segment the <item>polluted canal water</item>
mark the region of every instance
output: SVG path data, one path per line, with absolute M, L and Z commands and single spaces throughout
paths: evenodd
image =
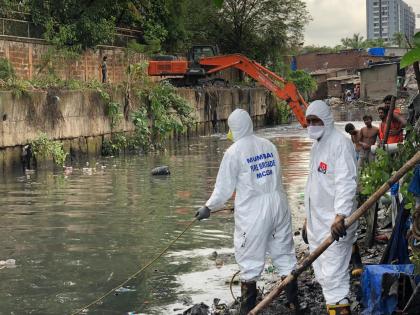
M 82 164 L 64 172 L 40 171 L 24 174 L 11 174 L 0 179 L 0 217 L 1 223 L 0 260 L 14 259 L 13 268 L 0 268 L 0 314 L 70 314 L 117 286 L 151 260 L 191 222 L 198 207 L 204 204 L 211 193 L 223 153 L 230 144 L 224 137 L 212 136 L 178 144 L 166 152 L 140 156 L 123 156 L 90 161 L 90 166 Z M 233 215 L 228 212 L 221 212 L 204 221 L 196 223 L 160 260 L 119 290 L 89 309 L 89 314 L 179 314 L 195 303 L 203 302 L 211 306 L 215 297 L 226 303 L 232 302 L 229 286 L 230 279 L 238 269 L 233 256 Z M 294 232 L 301 226 L 304 218 L 303 193 L 307 175 L 311 142 L 302 128 L 292 125 L 258 130 L 258 134 L 271 140 L 277 147 L 281 158 L 283 178 L 292 211 Z M 170 176 L 152 177 L 149 171 L 159 165 L 168 165 L 171 171 Z M 234 295 L 239 295 L 240 287 L 234 285 Z M 345 124 L 338 124 L 340 130 Z

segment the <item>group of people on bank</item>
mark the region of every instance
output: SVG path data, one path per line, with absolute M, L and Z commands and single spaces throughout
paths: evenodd
M 267 252 L 271 257 L 272 261 L 281 276 L 286 276 L 296 267 L 296 257 L 292 231 L 291 214 L 282 182 L 281 165 L 276 147 L 268 140 L 254 135 L 252 121 L 248 113 L 241 109 L 235 109 L 228 118 L 228 123 L 234 143 L 228 148 L 223 157 L 211 197 L 196 213 L 197 220 L 201 220 L 209 217 L 212 211 L 219 210 L 235 191 L 235 229 L 234 236 L 235 258 L 240 268 L 241 288 L 241 297 L 240 314 L 247 314 L 256 304 L 257 291 L 256 282 L 263 271 Z M 307 109 L 306 114 L 308 136 L 314 140 L 310 155 L 309 173 L 305 190 L 305 205 L 306 219 L 304 228 L 311 253 L 330 235 L 336 240 L 313 264 L 316 279 L 321 285 L 329 314 L 350 314 L 350 277 L 348 269 L 352 253 L 352 246 L 356 239 L 356 223 L 346 230 L 344 220 L 357 208 L 356 197 L 358 166 L 356 150 L 351 140 L 335 128 L 331 109 L 325 102 L 318 100 L 311 103 Z M 299 315 L 298 287 L 295 280 L 285 288 L 289 306 L 295 313 Z M 364 137 L 357 141 L 366 153 L 368 146 L 372 145 L 373 133 L 371 124 L 372 118 L 366 117 L 366 129 L 360 132 Z M 260 165 L 269 166 L 268 176 L 259 176 Z
M 374 156 L 372 152 L 371 147 L 376 144 L 380 145 L 384 143 L 386 130 L 387 119 L 390 108 L 390 106 L 392 95 L 387 95 L 383 101 L 384 105 L 378 108 L 378 114 L 381 121 L 379 127 L 373 126 L 372 124 L 373 118 L 369 115 L 362 116 L 365 126 L 358 131 L 352 123 L 348 123 L 345 127 L 345 131 L 350 135 L 356 151 L 359 169 L 366 164 L 374 160 Z M 403 129 L 406 125 L 406 120 L 402 117 L 399 109 L 395 109 L 390 123 L 389 132 L 386 142 L 388 144 L 403 143 Z

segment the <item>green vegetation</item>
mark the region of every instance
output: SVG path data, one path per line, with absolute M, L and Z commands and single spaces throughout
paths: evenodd
M 130 65 L 127 71 L 129 84 L 126 88 L 126 93 L 131 93 L 130 97 L 126 96 L 126 100 L 133 104 L 126 104 L 131 110 L 131 119 L 135 127 L 134 134 L 127 136 L 117 133 L 112 133 L 111 138 L 105 142 L 102 152 L 105 155 L 115 155 L 123 149 L 138 150 L 145 151 L 162 149 L 165 144 L 165 140 L 172 134 L 183 134 L 193 125 L 194 119 L 192 115 L 193 110 L 186 100 L 179 96 L 173 86 L 166 82 L 157 83 L 150 80 L 147 74 L 147 62 L 138 63 Z M 98 90 L 107 107 L 107 113 L 111 120 L 111 128 L 124 117 L 120 104 L 113 102 L 108 92 L 103 89 Z
M 371 195 L 390 178 L 393 173 L 399 169 L 415 154 L 420 150 L 420 132 L 409 125 L 406 129 L 408 136 L 403 144 L 398 144 L 398 150 L 395 154 L 391 154 L 379 148 L 376 153 L 376 160 L 367 165 L 362 171 L 362 173 L 360 181 L 362 189 L 361 194 L 365 196 L 366 198 Z M 414 196 L 408 192 L 408 187 L 411 181 L 413 174 L 413 170 L 404 176 L 400 191 L 403 197 L 405 209 L 410 210 L 413 214 L 415 210 L 415 203 Z M 411 260 L 416 266 L 417 270 L 420 270 L 420 252 L 413 251 L 413 255 Z
M 30 12 L 29 19 L 44 30 L 44 37 L 57 48 L 79 53 L 88 48 L 94 48 L 98 45 L 112 43 L 117 27 L 129 28 L 141 30 L 142 34 L 139 39 L 144 48 L 154 53 L 160 50 L 183 53 L 194 43 L 218 44 L 223 53 L 242 53 L 262 63 L 271 62 L 286 51 L 298 46 L 303 39 L 303 28 L 310 18 L 303 0 L 250 0 L 246 1 L 234 0 L 205 0 L 201 1 L 191 0 L 125 0 L 117 1 L 95 0 L 90 1 L 72 0 L 29 0 L 21 1 L 19 5 L 9 0 L 0 0 L 0 13 L 7 16 L 8 12 L 19 11 Z
M 398 32 L 397 32 L 393 34 L 393 36 L 392 41 L 395 46 L 402 48 L 407 48 L 408 46 L 405 37 L 404 33 Z
M 291 114 L 291 109 L 289 105 L 284 101 L 280 101 L 276 103 L 275 111 L 277 120 L 276 119 L 276 124 L 288 124 Z
M 281 59 L 277 59 L 273 65 L 269 67 L 271 71 L 276 73 L 287 81 L 292 82 L 295 84 L 298 90 L 305 99 L 308 99 L 308 96 L 317 89 L 317 85 L 316 81 L 307 71 L 301 70 L 292 71 L 289 64 L 285 62 Z
M 6 81 L 15 77 L 15 73 L 13 67 L 9 61 L 9 60 L 4 58 L 0 58 L 0 80 Z
M 414 71 L 419 91 L 420 91 L 420 64 L 419 66 L 420 58 L 420 32 L 417 32 L 414 37 L 413 40 L 413 44 L 408 42 L 407 43 L 407 44 L 410 48 L 410 50 L 403 56 L 401 60 L 400 65 L 401 68 L 405 68 L 411 65 L 413 66 Z
M 103 141 L 101 153 L 104 156 L 114 156 L 119 154 L 121 150 L 125 149 L 126 148 L 130 145 L 129 140 L 124 134 L 120 133 L 113 133 L 110 139 L 107 139 Z
M 66 158 L 67 154 L 64 150 L 61 142 L 57 141 L 50 140 L 45 133 L 41 133 L 39 137 L 35 140 L 31 142 L 32 149 L 35 157 L 37 161 L 44 160 L 53 160 L 58 166 L 63 166 Z
M 322 46 L 318 46 L 312 45 L 306 46 L 300 49 L 299 52 L 304 53 L 309 53 L 313 52 L 320 53 L 335 53 L 341 50 L 350 49 L 365 49 L 375 47 L 388 47 L 391 45 L 386 42 L 382 38 L 376 39 L 366 39 L 358 33 L 354 33 L 351 37 L 345 37 L 340 40 L 341 44 L 337 45 L 334 47 Z M 402 48 L 407 48 L 406 40 L 403 33 L 395 33 L 392 40 L 392 44 Z
M 339 50 L 344 49 L 364 49 L 374 47 L 387 47 L 390 45 L 381 38 L 377 39 L 366 39 L 358 33 L 355 34 L 353 34 L 353 36 L 349 38 L 345 38 L 341 39 L 341 45 L 336 46 L 335 48 Z
M 416 33 L 413 39 L 414 48 L 413 46 L 403 57 L 400 64 L 401 68 L 404 68 L 413 64 L 420 61 L 420 32 Z
M 132 81 L 132 89 L 136 97 L 138 103 L 137 110 L 134 111 L 132 118 L 134 124 L 136 128 L 133 143 L 136 147 L 143 149 L 145 151 L 152 149 L 158 149 L 162 148 L 168 136 L 172 133 L 185 133 L 194 122 L 192 114 L 193 110 L 186 100 L 179 96 L 173 86 L 166 82 L 157 83 L 150 81 L 146 71 L 147 67 L 147 63 L 139 63 L 131 66 L 130 70 Z
M 96 88 L 96 90 L 100 95 L 105 105 L 105 112 L 108 117 L 110 118 L 111 134 L 113 130 L 116 127 L 123 117 L 122 111 L 120 103 L 113 101 L 109 93 L 104 86 L 100 86 Z
M 225 0 L 221 9 L 217 8 L 212 1 L 207 0 L 188 6 L 187 12 L 188 22 L 186 26 L 187 38 L 185 42 L 188 48 L 191 42 L 202 43 L 210 42 L 218 44 L 223 53 L 241 53 L 264 64 L 269 64 L 299 46 L 303 39 L 303 27 L 310 19 L 304 1 L 276 0 L 253 0 L 247 1 Z
M 361 37 L 359 33 L 356 34 L 354 34 L 353 37 L 349 38 L 345 38 L 341 39 L 342 46 L 346 48 L 358 49 L 365 48 L 366 43 L 362 35 Z
M 361 179 L 360 181 L 362 189 L 362 195 L 369 196 L 375 192 L 378 188 L 390 178 L 392 174 L 403 166 L 414 154 L 420 150 L 420 133 L 414 130 L 413 126 L 408 125 L 406 129 L 408 136 L 403 144 L 398 144 L 398 152 L 391 154 L 379 148 L 376 153 L 376 160 L 373 162 L 368 164 L 362 171 Z M 413 196 L 407 192 L 407 190 L 412 174 L 412 170 L 405 178 L 404 183 L 400 189 L 401 192 L 405 200 L 405 207 L 408 209 L 412 209 L 413 205 Z
M 299 70 L 295 71 L 291 71 L 287 77 L 287 80 L 293 82 L 296 86 L 298 90 L 303 96 L 307 98 L 309 94 L 314 92 L 317 88 L 317 84 L 316 81 L 310 74 L 303 70 Z

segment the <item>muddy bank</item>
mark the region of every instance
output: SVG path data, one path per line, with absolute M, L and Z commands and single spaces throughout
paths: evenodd
M 312 266 L 300 275 L 298 280 L 299 292 L 299 302 L 303 314 L 312 315 L 326 314 L 327 312 L 321 286 L 316 282 Z M 234 302 L 232 296 L 232 302 L 228 304 L 219 304 L 220 297 L 215 297 L 213 305 L 196 304 L 185 309 L 174 309 L 174 313 L 178 315 L 199 315 L 203 314 L 224 315 L 228 315 L 239 314 L 238 307 L 238 303 Z M 375 244 L 372 248 L 367 248 L 364 243 L 365 231 L 366 231 L 363 218 L 359 230 L 358 243 L 363 264 L 378 264 L 386 245 L 384 242 Z M 264 296 L 268 294 L 279 278 L 269 260 L 258 284 L 259 295 L 257 302 L 261 301 Z M 350 294 L 352 314 L 361 314 L 362 309 L 361 300 L 360 276 L 351 276 L 351 290 Z M 260 313 L 264 315 L 288 314 L 292 315 L 295 314 L 286 307 L 287 301 L 283 291 L 276 300 L 272 302 L 268 308 Z M 299 260 L 309 253 L 308 247 L 304 242 L 300 240 L 300 228 L 295 234 L 297 256 Z M 231 254 L 227 256 L 225 254 L 218 258 L 220 261 L 234 261 L 234 256 Z M 239 279 L 235 278 L 231 285 L 237 288 L 240 284 Z M 350 267 L 349 273 L 352 271 Z M 229 286 L 231 284 L 225 283 Z

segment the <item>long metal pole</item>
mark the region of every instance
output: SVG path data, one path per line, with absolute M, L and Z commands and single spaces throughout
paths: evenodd
M 255 315 L 257 314 L 271 303 L 275 297 L 279 295 L 282 290 L 292 281 L 295 279 L 319 257 L 334 241 L 331 235 L 329 236 L 308 256 L 299 262 L 298 266 L 282 281 L 277 282 L 271 292 L 252 310 L 247 315 Z M 378 201 L 380 197 L 386 193 L 395 182 L 396 182 L 420 161 L 420 152 L 418 152 L 408 161 L 387 181 L 360 207 L 351 215 L 345 220 L 346 229 L 353 224 Z

